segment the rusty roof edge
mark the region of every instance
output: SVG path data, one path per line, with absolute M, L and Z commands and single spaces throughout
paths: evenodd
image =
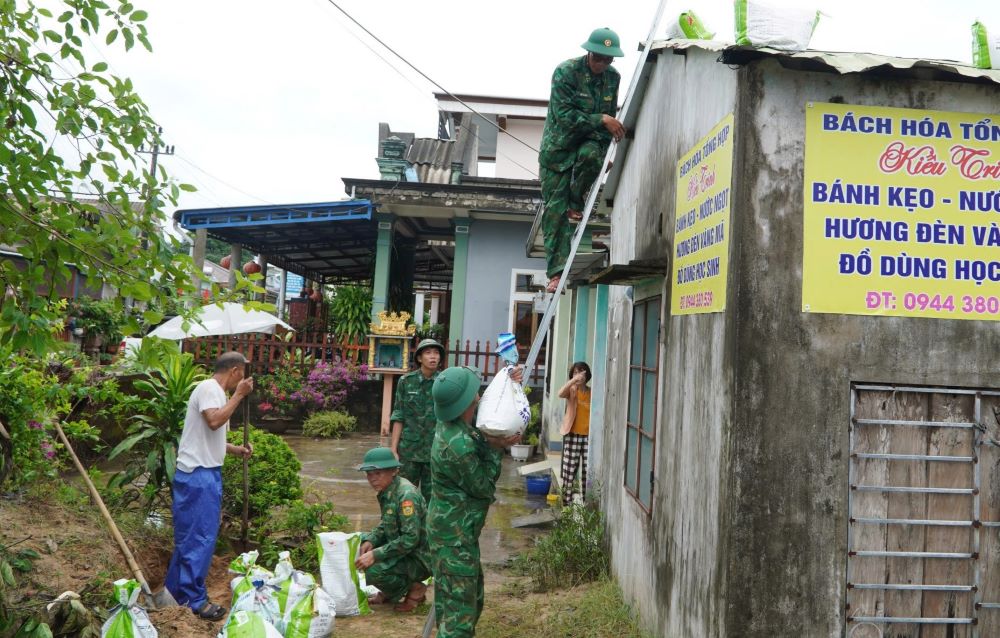
M 720 53 L 719 63 L 734 65 L 740 65 L 771 57 L 781 61 L 796 60 L 821 64 L 827 69 L 840 74 L 873 72 L 888 73 L 898 72 L 900 77 L 907 77 L 916 70 L 934 70 L 947 74 L 950 81 L 986 82 L 1000 85 L 1000 70 L 982 69 L 955 61 L 897 57 L 870 53 L 840 52 L 809 50 L 796 52 L 780 50 L 766 47 L 758 48 L 734 45 L 728 42 L 713 40 L 672 39 L 656 41 L 651 45 L 651 53 L 672 50 L 698 49 Z M 619 144 L 612 169 L 607 178 L 598 206 L 602 210 L 611 209 L 629 151 L 628 139 Z M 638 102 L 631 105 L 634 120 L 642 106 L 644 93 L 638 96 Z M 797 69 L 791 66 L 790 70 L 809 71 L 814 69 Z M 639 80 L 648 83 L 648 76 Z

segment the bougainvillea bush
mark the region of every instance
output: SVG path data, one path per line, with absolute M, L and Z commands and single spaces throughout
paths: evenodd
M 350 393 L 357 388 L 359 382 L 367 379 L 367 366 L 355 364 L 349 361 L 340 361 L 336 362 L 317 362 L 304 381 L 300 389 L 289 396 L 290 400 L 302 406 L 308 414 L 322 410 L 335 410 L 343 405 Z

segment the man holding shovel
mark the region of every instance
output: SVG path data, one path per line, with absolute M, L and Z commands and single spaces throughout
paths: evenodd
M 228 352 L 221 355 L 215 363 L 213 376 L 199 384 L 189 398 L 183 431 L 178 447 L 177 466 L 172 485 L 174 533 L 174 548 L 164 585 L 179 603 L 190 607 L 195 614 L 207 620 L 220 620 L 228 613 L 226 609 L 208 601 L 205 581 L 213 555 L 220 522 L 222 495 L 222 464 L 227 453 L 247 458 L 252 454 L 252 446 L 238 446 L 227 443 L 226 434 L 230 417 L 240 403 L 253 389 L 253 378 L 244 378 L 246 359 L 240 352 Z

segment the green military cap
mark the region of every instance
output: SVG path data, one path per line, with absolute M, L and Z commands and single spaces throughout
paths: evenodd
M 417 346 L 414 356 L 417 357 L 425 349 L 429 347 L 436 347 L 439 351 L 440 356 L 443 358 L 445 353 L 444 348 L 440 343 L 435 340 L 430 338 L 427 338 L 420 341 Z
M 447 369 L 440 373 L 434 382 L 431 391 L 434 402 L 434 410 L 436 418 L 441 421 L 449 421 L 458 417 L 470 406 L 478 392 L 481 383 L 478 372 L 468 367 L 455 366 Z
M 583 49 L 596 54 L 617 57 L 623 57 L 624 53 L 620 47 L 620 40 L 618 35 L 609 28 L 605 27 L 596 29 L 592 32 L 587 42 L 581 45 Z
M 357 468 L 361 471 L 368 471 L 384 469 L 391 469 L 400 467 L 400 463 L 390 449 L 385 447 L 377 447 L 368 451 L 365 455 L 362 464 Z

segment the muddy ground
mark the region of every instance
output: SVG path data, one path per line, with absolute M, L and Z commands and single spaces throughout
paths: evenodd
M 111 581 L 128 576 L 128 568 L 92 504 L 68 491 L 64 493 L 36 490 L 21 495 L 0 497 L 0 544 L 24 540 L 16 547 L 35 549 L 40 555 L 28 577 L 22 577 L 17 597 L 28 604 L 46 601 L 67 590 L 92 594 L 111 593 Z M 303 462 L 302 479 L 310 500 L 329 500 L 349 519 L 352 530 L 370 529 L 378 520 L 378 508 L 373 491 L 355 468 L 366 450 L 378 443 L 376 436 L 357 434 L 338 441 L 315 440 L 297 436 L 285 437 Z M 507 457 L 498 487 L 498 499 L 492 508 L 480 542 L 486 576 L 487 610 L 482 622 L 502 622 L 496 612 L 518 605 L 538 605 L 545 597 L 524 595 L 523 581 L 504 568 L 510 557 L 529 547 L 538 531 L 513 529 L 509 520 L 544 505 L 544 501 L 527 498 L 515 463 Z M 420 635 L 428 608 L 425 604 L 412 614 L 398 614 L 389 606 L 376 606 L 369 617 L 337 618 L 335 636 L 347 638 L 408 638 Z M 123 520 L 122 529 L 154 590 L 162 584 L 172 545 L 169 527 L 155 532 Z M 214 636 L 222 624 L 200 620 L 184 607 L 153 611 L 150 615 L 162 638 Z M 208 579 L 209 599 L 227 606 L 230 599 L 228 565 L 232 555 L 215 557 Z

